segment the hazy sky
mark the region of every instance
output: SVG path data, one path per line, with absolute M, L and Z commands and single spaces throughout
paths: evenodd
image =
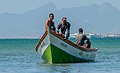
M 100 5 L 107 2 L 110 3 L 115 7 L 120 10 L 120 0 L 0 0 L 0 13 L 8 12 L 9 13 L 22 13 L 27 12 L 34 9 L 48 4 L 48 3 L 52 3 L 53 4 L 59 9 L 63 8 L 67 8 L 78 7 L 85 6 L 93 4 L 98 4 Z M 4 27 L 5 28 L 1 27 L 0 28 L 0 29 L 3 28 L 4 32 L 3 30 L 3 32 L 0 32 L 4 35 L 0 35 L 0 37 L 10 37 L 10 35 L 15 36 L 15 37 L 18 36 L 20 37 L 18 31 L 13 32 L 15 33 L 9 33 L 9 30 L 11 31 L 10 32 L 12 31 L 10 29 L 12 29 L 8 27 L 9 29 L 7 29 L 5 31 L 6 26 Z M 26 35 L 29 34 L 30 33 L 24 33 L 22 34 L 26 34 L 24 35 L 22 35 L 20 36 L 24 36 Z M 25 31 L 21 31 L 20 33 L 24 32 Z M 30 36 L 34 36 L 33 34 L 31 35 L 31 33 Z M 7 33 L 5 35 L 4 31 L 5 32 Z M 27 27 L 26 25 L 25 27 Z M 13 28 L 15 28 L 14 26 Z M 39 35 L 38 33 L 37 35 Z
M 8 12 L 11 13 L 23 13 L 28 11 L 42 6 L 47 4 L 48 3 L 53 3 L 58 9 L 65 8 L 69 8 L 73 7 L 84 6 L 92 4 L 101 4 L 105 2 L 108 2 L 112 4 L 112 5 L 120 10 L 120 0 L 0 0 L 0 13 Z

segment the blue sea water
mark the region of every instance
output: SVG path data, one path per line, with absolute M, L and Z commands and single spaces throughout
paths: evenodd
M 35 51 L 35 47 L 39 39 L 0 39 L 0 73 L 120 73 L 120 38 L 91 38 L 92 46 L 99 49 L 97 53 L 96 61 L 94 62 L 79 63 L 61 64 L 55 64 L 51 65 L 44 63 L 39 54 Z M 69 40 L 75 41 L 74 37 Z

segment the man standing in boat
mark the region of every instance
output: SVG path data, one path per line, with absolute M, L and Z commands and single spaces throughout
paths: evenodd
M 49 19 L 47 19 L 45 24 L 44 27 L 44 31 L 46 32 L 47 31 L 47 27 L 49 27 L 49 29 L 55 31 L 56 29 L 54 25 L 53 18 L 54 20 L 54 14 L 52 13 L 49 14 Z
M 68 39 L 68 38 L 70 35 L 70 24 L 71 23 L 67 22 L 67 18 L 65 17 L 62 18 L 62 23 L 61 21 L 57 27 L 57 33 L 58 33 L 62 36 L 67 39 Z M 61 32 L 59 33 L 59 29 L 61 29 Z M 66 37 L 64 36 L 66 35 Z M 66 33 L 66 34 L 65 34 L 65 33 Z
M 80 33 L 77 35 L 76 44 L 81 46 L 85 48 L 90 48 L 91 47 L 91 43 L 89 39 L 86 35 L 83 34 L 83 29 L 81 28 L 79 28 L 78 32 Z M 86 41 L 86 42 L 85 43 L 85 41 Z

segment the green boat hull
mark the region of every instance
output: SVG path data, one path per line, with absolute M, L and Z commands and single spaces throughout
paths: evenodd
M 54 63 L 72 63 L 83 62 L 87 61 L 87 60 L 79 58 L 76 57 L 71 55 L 57 47 L 51 44 L 46 48 L 46 49 L 43 54 L 42 57 L 43 60 L 47 63 L 53 64 Z

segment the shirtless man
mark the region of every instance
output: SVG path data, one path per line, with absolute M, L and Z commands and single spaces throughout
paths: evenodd
M 50 30 L 56 31 L 56 29 L 54 25 L 53 18 L 54 20 L 54 15 L 55 14 L 51 13 L 50 12 L 49 17 L 46 21 L 45 25 L 44 26 L 44 31 L 46 32 L 47 31 L 47 27 L 49 27 Z

